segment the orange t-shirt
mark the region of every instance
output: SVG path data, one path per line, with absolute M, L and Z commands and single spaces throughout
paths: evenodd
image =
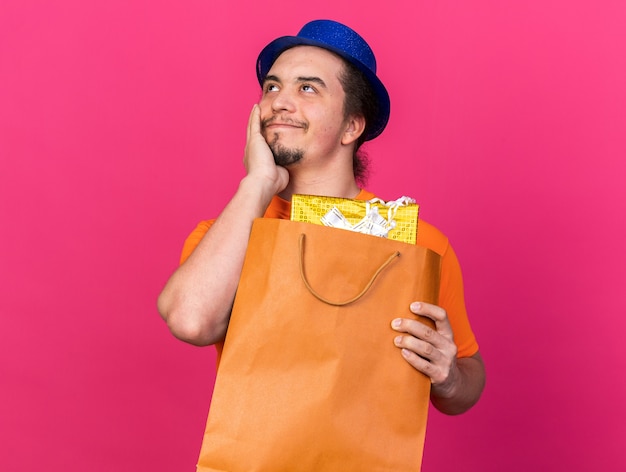
M 462 275 L 460 265 L 447 237 L 436 228 L 421 219 L 418 224 L 417 240 L 416 244 L 429 248 L 441 256 L 442 261 L 439 300 L 439 305 L 446 310 L 454 335 L 454 340 L 458 350 L 457 357 L 470 357 L 478 351 L 478 345 L 469 323 L 465 306 Z M 200 223 L 185 241 L 181 257 L 181 264 L 187 259 L 207 232 L 215 220 L 207 220 Z M 266 218 L 290 219 L 291 203 L 275 195 L 263 216 Z M 375 198 L 373 194 L 362 189 L 355 199 L 362 200 L 369 200 Z M 222 345 L 218 345 L 218 352 L 221 352 Z

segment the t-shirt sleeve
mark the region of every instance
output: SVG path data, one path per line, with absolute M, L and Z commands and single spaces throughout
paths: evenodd
M 470 325 L 465 304 L 463 281 L 461 269 L 458 259 L 452 247 L 448 244 L 446 249 L 442 256 L 441 279 L 439 305 L 447 311 L 454 336 L 454 340 L 458 350 L 457 357 L 468 357 L 474 355 L 479 349 L 475 336 Z
M 417 244 L 424 246 L 434 251 L 441 256 L 441 275 L 439 299 L 439 305 L 446 310 L 453 332 L 455 344 L 457 345 L 457 357 L 468 357 L 473 355 L 478 351 L 479 347 L 469 322 L 464 297 L 464 287 L 462 273 L 459 261 L 447 237 L 434 226 L 424 221 L 420 221 L 418 229 L 418 239 Z
M 214 222 L 216 220 L 209 220 L 200 222 L 188 237 L 185 241 L 180 259 L 180 263 L 181 265 L 185 262 L 195 249 Z

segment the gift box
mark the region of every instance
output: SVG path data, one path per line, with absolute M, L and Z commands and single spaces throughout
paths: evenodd
M 386 202 L 380 199 L 360 200 L 332 197 L 294 194 L 292 198 L 291 221 L 310 223 L 349 230 L 361 233 L 373 235 L 411 244 L 416 244 L 419 210 L 419 205 L 412 199 L 404 196 L 396 200 Z

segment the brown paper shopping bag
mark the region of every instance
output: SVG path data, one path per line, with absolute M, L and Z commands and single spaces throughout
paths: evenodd
M 426 248 L 368 235 L 287 220 L 257 219 L 254 223 L 220 363 L 198 466 L 198 471 L 290 471 L 403 471 L 420 469 L 431 381 L 407 364 L 393 343 L 395 333 L 390 327 L 391 320 L 397 316 L 414 317 L 408 306 L 414 300 L 436 303 L 439 286 L 439 256 Z

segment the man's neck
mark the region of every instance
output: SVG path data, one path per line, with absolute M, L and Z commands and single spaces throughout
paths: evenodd
M 282 199 L 289 200 L 293 194 L 317 195 L 338 197 L 345 198 L 353 198 L 357 196 L 360 190 L 352 174 L 348 175 L 336 175 L 332 174 L 316 175 L 310 175 L 306 176 L 290 171 L 290 180 L 288 185 L 279 195 Z
M 315 195 L 345 198 L 353 198 L 359 193 L 360 189 L 356 182 L 353 169 L 352 146 L 344 146 L 340 151 L 333 155 L 328 155 L 323 158 L 306 156 L 302 160 L 287 167 L 289 174 L 289 182 L 287 186 L 279 195 L 283 199 L 290 200 L 293 194 Z

